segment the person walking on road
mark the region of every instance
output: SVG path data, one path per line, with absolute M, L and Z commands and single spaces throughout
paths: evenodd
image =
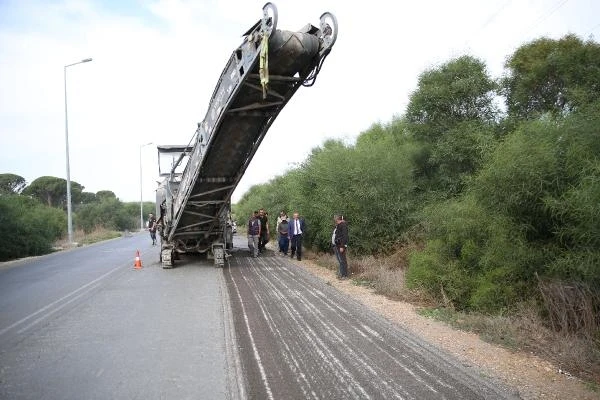
M 293 212 L 293 218 L 289 224 L 289 237 L 291 245 L 291 258 L 294 258 L 294 255 L 296 255 L 298 261 L 301 261 L 302 251 L 302 238 L 306 227 L 304 219 L 300 217 L 298 212 Z
M 261 232 L 261 226 L 260 221 L 258 218 L 258 211 L 254 211 L 250 218 L 248 222 L 248 245 L 251 254 L 254 258 L 258 257 L 259 249 L 259 240 Z
M 258 246 L 259 252 L 263 252 L 270 238 L 270 234 L 268 220 L 268 215 L 262 207 L 259 211 L 258 217 L 261 226 L 261 230 L 259 238 L 259 244 Z
M 289 232 L 289 224 L 286 216 L 283 216 L 278 224 L 277 229 L 278 237 L 279 251 L 282 255 L 287 256 L 288 252 L 289 244 L 289 240 L 288 236 Z
M 148 228 L 152 242 L 152 246 L 156 245 L 156 239 L 157 221 L 155 216 L 151 213 L 150 212 L 148 219 Z
M 339 264 L 339 268 L 338 279 L 346 279 L 348 276 L 347 253 L 348 237 L 348 229 L 347 224 L 342 215 L 335 215 L 334 217 L 335 227 L 332 236 L 332 245 Z

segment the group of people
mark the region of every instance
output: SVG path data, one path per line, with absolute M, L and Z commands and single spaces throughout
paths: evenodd
M 261 209 L 253 212 L 248 222 L 248 246 L 253 257 L 258 257 L 258 255 L 264 251 L 266 245 L 270 239 L 270 233 L 268 221 L 268 215 L 262 207 Z
M 300 216 L 298 212 L 294 212 L 291 219 L 289 219 L 286 212 L 281 210 L 276 222 L 276 229 L 279 252 L 282 256 L 287 256 L 289 251 L 292 260 L 295 256 L 298 261 L 302 261 L 302 242 L 303 236 L 306 231 L 306 221 Z M 270 234 L 268 217 L 268 213 L 262 208 L 253 212 L 248 222 L 248 246 L 253 257 L 258 257 L 260 253 L 264 252 L 266 244 L 270 241 Z M 338 278 L 343 279 L 348 277 L 347 257 L 346 257 L 348 241 L 348 227 L 343 215 L 339 214 L 334 216 L 335 227 L 333 231 L 331 243 L 339 265 Z
M 304 219 L 299 217 L 299 213 L 295 212 L 292 220 L 288 220 L 287 214 L 282 210 L 276 221 L 277 240 L 280 254 L 286 256 L 291 249 L 291 257 L 296 256 L 298 261 L 301 261 L 302 253 L 302 236 L 305 229 L 305 224 Z M 264 252 L 266 244 L 270 241 L 270 234 L 268 214 L 263 208 L 253 212 L 248 222 L 248 245 L 253 257 L 257 257 Z
M 301 261 L 302 255 L 302 241 L 303 235 L 306 229 L 306 224 L 303 218 L 300 217 L 298 212 L 294 212 L 291 221 L 287 216 L 286 212 L 281 210 L 277 220 L 277 233 L 279 253 L 286 257 L 288 253 L 288 248 L 291 252 L 290 257 L 292 258 L 296 257 L 298 261 Z

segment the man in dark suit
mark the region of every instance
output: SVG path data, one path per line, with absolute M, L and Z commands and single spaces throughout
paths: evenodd
M 346 257 L 348 241 L 348 228 L 345 220 L 344 220 L 342 215 L 334 215 L 335 228 L 332 235 L 332 243 L 339 265 L 338 279 L 346 279 L 348 275 L 347 257 Z
M 302 238 L 306 227 L 304 219 L 300 217 L 298 212 L 294 212 L 292 220 L 289 223 L 289 227 L 288 232 L 291 245 L 291 257 L 292 259 L 296 253 L 297 261 L 301 261 L 302 249 Z
M 261 229 L 259 240 L 258 248 L 260 253 L 264 252 L 266 244 L 267 244 L 270 238 L 270 233 L 268 220 L 268 216 L 265 210 L 262 208 L 259 209 L 258 220 L 260 221 Z

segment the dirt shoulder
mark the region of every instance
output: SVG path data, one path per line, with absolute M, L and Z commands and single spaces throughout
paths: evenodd
M 334 272 L 306 260 L 294 263 L 327 282 L 332 286 L 354 298 L 392 322 L 401 326 L 419 337 L 455 356 L 461 361 L 480 368 L 483 375 L 498 378 L 508 386 L 515 388 L 523 399 L 600 399 L 600 393 L 594 392 L 578 379 L 559 373 L 559 368 L 549 362 L 524 352 L 515 352 L 484 342 L 475 334 L 456 330 L 445 324 L 419 315 L 414 305 L 404 302 L 391 300 L 381 295 L 375 294 L 372 289 L 355 285 L 350 280 L 340 281 L 336 279 Z

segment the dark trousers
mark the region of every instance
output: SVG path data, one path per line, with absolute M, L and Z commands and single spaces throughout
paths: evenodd
M 289 246 L 289 239 L 287 235 L 280 235 L 279 238 L 279 250 L 285 254 L 286 255 L 287 255 Z
M 261 232 L 261 234 L 259 238 L 259 242 L 258 247 L 260 252 L 261 250 L 261 253 L 264 249 L 269 240 L 269 236 L 268 232 L 265 231 Z
M 347 248 L 344 248 L 344 252 L 340 252 L 340 248 L 338 246 L 334 246 L 334 251 L 339 264 L 339 276 L 342 277 L 346 277 L 348 276 L 347 265 L 347 260 L 346 256 Z
M 297 259 L 300 260 L 301 259 L 302 251 L 302 235 L 295 235 L 291 237 L 291 256 L 293 257 L 295 253 L 297 255 Z

